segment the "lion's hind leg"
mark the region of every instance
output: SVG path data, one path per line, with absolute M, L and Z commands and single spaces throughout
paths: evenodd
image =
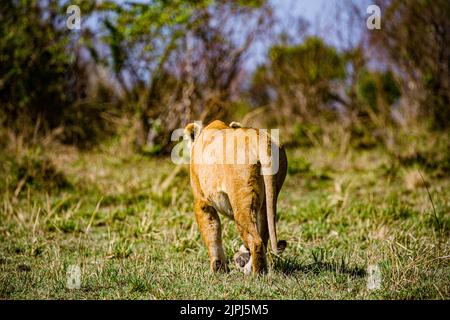
M 259 274 L 267 272 L 266 249 L 257 227 L 256 222 L 257 209 L 258 197 L 256 193 L 254 193 L 249 197 L 235 196 L 232 202 L 235 204 L 234 216 L 238 230 L 246 248 L 248 248 L 250 252 L 250 258 L 246 265 L 247 268 L 251 267 L 253 274 Z
M 195 215 L 203 240 L 207 247 L 210 260 L 210 264 L 212 272 L 223 271 L 228 271 L 224 250 L 222 244 L 220 219 L 215 209 L 204 201 L 196 201 L 195 206 Z

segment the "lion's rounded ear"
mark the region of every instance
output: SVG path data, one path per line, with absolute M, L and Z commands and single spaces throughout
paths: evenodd
M 201 127 L 199 124 L 195 123 L 191 123 L 187 125 L 184 130 L 184 137 L 192 142 L 193 142 L 200 132 L 201 128 Z

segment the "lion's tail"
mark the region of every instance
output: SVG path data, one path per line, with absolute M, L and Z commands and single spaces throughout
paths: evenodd
M 276 254 L 281 254 L 285 249 L 287 244 L 285 240 L 277 241 L 276 228 L 276 197 L 275 174 L 266 174 L 262 177 L 264 177 L 265 190 L 266 204 L 266 208 L 268 227 L 272 251 Z

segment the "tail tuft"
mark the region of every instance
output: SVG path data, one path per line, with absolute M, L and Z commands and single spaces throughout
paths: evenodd
M 287 242 L 284 240 L 279 240 L 277 243 L 277 254 L 281 254 L 286 248 L 287 246 Z

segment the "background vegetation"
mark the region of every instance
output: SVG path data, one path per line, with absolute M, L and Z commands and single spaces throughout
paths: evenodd
M 304 20 L 291 20 L 287 28 L 274 11 L 277 1 L 149 1 L 142 3 L 115 1 L 79 1 L 83 19 L 81 30 L 68 30 L 66 25 L 68 1 L 10 0 L 0 6 L 0 298 L 138 298 L 179 299 L 183 298 L 252 299 L 257 298 L 326 299 L 448 299 L 450 295 L 449 236 L 450 228 L 450 120 L 449 81 L 450 5 L 448 1 L 376 1 L 382 11 L 382 29 L 366 30 L 366 3 L 345 1 L 335 5 L 331 32 L 335 44 Z M 281 129 L 281 139 L 288 148 L 289 171 L 280 199 L 278 233 L 290 244 L 282 258 L 270 257 L 271 272 L 263 278 L 246 277 L 233 267 L 229 274 L 210 274 L 206 254 L 194 220 L 187 167 L 174 165 L 168 156 L 172 148 L 171 131 L 197 119 L 206 123 L 215 118 L 257 127 Z M 222 218 L 227 255 L 230 259 L 241 244 L 233 223 Z M 69 265 L 80 265 L 83 283 L 79 291 L 66 288 L 66 271 Z M 367 289 L 367 267 L 376 264 L 383 275 L 380 290 Z M 254 67 L 255 47 L 267 48 L 264 59 Z

